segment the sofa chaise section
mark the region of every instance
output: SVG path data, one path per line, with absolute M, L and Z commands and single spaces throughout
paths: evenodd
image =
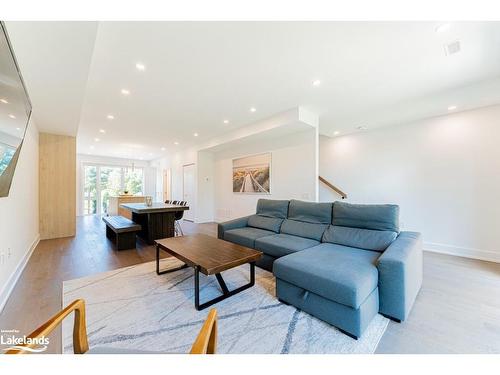
M 377 287 L 378 279 L 378 272 L 375 264 L 379 254 L 372 251 L 353 248 L 328 243 L 324 243 L 317 246 L 276 260 L 273 269 L 276 280 L 276 292 L 279 299 L 323 320 L 339 328 L 352 337 L 359 337 L 377 313 L 379 304 Z

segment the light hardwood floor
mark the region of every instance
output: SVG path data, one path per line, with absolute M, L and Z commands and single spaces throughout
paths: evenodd
M 408 320 L 402 323 L 391 322 L 377 349 L 377 353 L 500 353 L 500 264 L 485 262 L 438 254 L 424 253 L 424 281 L 423 286 Z M 27 334 L 61 308 L 62 281 L 153 260 L 155 255 L 153 246 L 139 246 L 137 250 L 115 251 L 105 237 L 103 222 L 97 217 L 78 217 L 76 237 L 41 241 L 27 265 L 0 317 L 0 329 L 17 329 Z M 216 235 L 216 224 L 195 224 L 183 222 L 184 234 L 197 233 Z M 60 329 L 51 334 L 50 354 L 60 352 Z

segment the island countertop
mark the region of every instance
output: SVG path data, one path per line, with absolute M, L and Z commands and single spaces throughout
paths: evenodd
M 121 204 L 120 207 L 121 207 L 135 213 L 140 214 L 154 213 L 169 212 L 174 212 L 178 211 L 189 210 L 189 206 L 184 206 L 171 204 L 167 204 L 160 202 L 153 202 L 152 206 L 148 206 L 144 203 L 129 203 Z

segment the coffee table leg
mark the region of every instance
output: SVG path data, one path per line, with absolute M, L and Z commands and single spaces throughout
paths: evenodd
M 160 259 L 159 255 L 160 253 L 160 246 L 158 245 L 156 245 L 156 271 L 157 275 L 160 275 L 177 271 L 188 267 L 188 265 L 187 264 L 183 264 L 183 265 L 177 268 L 164 270 L 165 271 L 160 271 L 159 267 Z
M 217 297 L 202 304 L 200 304 L 199 272 L 199 268 L 195 267 L 194 279 L 195 285 L 195 307 L 198 311 L 206 308 L 214 304 L 232 296 L 251 287 L 255 284 L 255 264 L 253 261 L 250 265 L 250 282 L 236 289 L 229 291 L 225 282 L 220 273 L 216 274 L 216 277 L 222 290 L 223 294 Z

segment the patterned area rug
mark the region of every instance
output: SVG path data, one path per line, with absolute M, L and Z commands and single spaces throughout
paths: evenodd
M 63 302 L 65 306 L 76 298 L 85 298 L 87 310 L 87 329 L 90 347 L 101 346 L 173 353 L 187 353 L 210 309 L 195 311 L 193 297 L 194 291 L 193 270 L 189 268 L 160 276 L 156 275 L 154 261 L 82 278 L 66 281 L 63 285 Z M 273 274 L 256 267 L 256 285 L 213 306 L 218 310 L 219 322 L 218 353 L 236 353 L 240 354 L 261 353 L 299 353 L 366 354 L 374 352 L 388 325 L 388 320 L 378 314 L 360 339 L 355 341 L 332 326 L 290 306 L 280 303 L 275 297 L 275 282 Z M 249 266 L 245 265 L 225 272 L 223 276 L 230 290 L 249 281 Z M 200 275 L 200 302 L 221 294 L 215 277 Z M 72 331 L 73 319 L 65 319 L 63 326 L 63 353 L 72 353 Z M 179 266 L 180 262 L 173 258 L 162 259 L 161 269 Z

